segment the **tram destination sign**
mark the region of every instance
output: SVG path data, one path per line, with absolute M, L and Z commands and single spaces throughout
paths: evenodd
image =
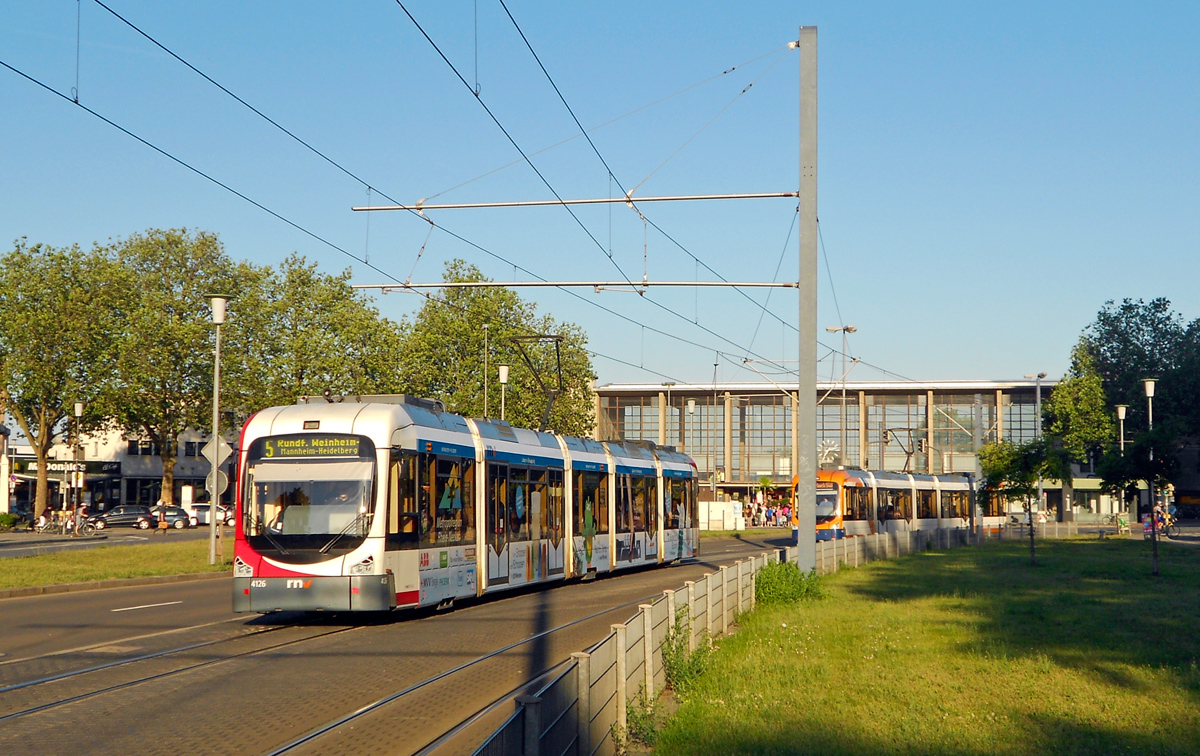
M 305 435 L 301 436 L 280 437 L 263 439 L 263 458 L 322 457 L 361 457 L 361 439 L 355 436 L 333 435 Z

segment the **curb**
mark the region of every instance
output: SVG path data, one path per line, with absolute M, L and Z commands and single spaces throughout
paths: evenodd
M 22 547 L 34 545 L 42 545 L 67 542 L 84 542 L 104 540 L 108 540 L 108 535 L 102 535 L 98 534 L 93 536 L 65 536 L 24 541 L 20 540 L 0 540 L 0 549 L 11 547 Z
M 14 598 L 124 587 L 183 582 L 211 579 L 228 578 L 233 575 L 229 572 L 215 572 L 141 577 L 137 578 L 115 579 L 9 589 L 0 590 L 0 599 Z

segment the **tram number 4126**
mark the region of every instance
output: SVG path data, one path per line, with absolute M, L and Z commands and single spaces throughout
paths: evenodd
M 264 588 L 268 586 L 266 580 L 251 580 L 251 587 L 256 588 Z

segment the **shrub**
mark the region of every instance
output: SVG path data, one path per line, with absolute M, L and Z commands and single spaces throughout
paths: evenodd
M 670 626 L 662 647 L 662 655 L 666 680 L 671 689 L 681 698 L 686 695 L 690 687 L 707 668 L 711 646 L 706 630 L 700 640 L 695 651 L 689 651 L 689 638 L 691 631 L 691 625 L 688 607 L 684 605 L 677 608 L 674 624 Z
M 794 563 L 770 563 L 758 572 L 756 579 L 756 601 L 760 604 L 766 605 L 782 603 L 791 603 L 803 600 L 821 598 L 823 594 L 820 580 L 815 571 L 804 574 Z
M 5 531 L 13 529 L 24 519 L 19 515 L 7 513 L 0 513 L 0 531 Z
M 627 730 L 627 735 L 630 742 L 652 747 L 656 741 L 658 727 L 657 720 L 657 700 L 649 700 L 642 686 L 635 700 L 629 703 L 626 710 Z

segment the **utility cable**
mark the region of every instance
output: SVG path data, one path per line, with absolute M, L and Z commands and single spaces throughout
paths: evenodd
M 595 126 L 586 131 L 592 133 L 695 89 L 788 48 L 788 46 L 782 46 L 721 71 L 721 72 L 678 90 Z M 424 198 L 421 202 L 426 202 L 488 177 L 513 166 L 523 163 L 523 159 L 517 159 Z M 541 149 L 530 153 L 530 157 L 537 156 L 580 138 L 584 134 L 575 134 Z
M 391 274 L 365 261 L 342 247 L 315 233 L 242 193 L 230 186 L 132 132 L 85 105 L 73 101 L 71 97 L 38 80 L 0 59 L 0 65 L 39 87 L 81 108 L 86 112 L 177 164 L 249 203 L 298 231 L 356 261 L 361 263 L 399 285 L 398 279 Z M 436 304 L 453 306 L 453 304 L 423 292 L 416 292 L 428 301 Z M 629 364 L 617 358 L 592 350 L 584 350 L 599 357 L 624 364 Z M 651 369 L 641 368 L 648 372 L 658 375 L 664 375 Z M 524 328 L 516 324 L 509 324 L 515 327 Z M 698 344 L 694 345 L 703 348 L 708 348 Z
M 772 282 L 777 281 L 783 260 L 790 245 L 790 241 L 798 220 L 799 214 L 799 207 L 797 207 L 797 211 L 793 214 L 793 218 L 779 258 Z M 747 348 L 747 357 L 761 327 L 764 315 L 769 311 L 767 307 L 769 304 L 771 294 L 773 290 L 769 289 L 766 296 L 766 300 L 759 315 L 758 321 L 754 333 L 749 341 Z
M 580 219 L 571 206 L 566 204 L 561 196 L 528 156 L 494 113 L 458 70 L 405 6 L 402 0 L 395 0 L 397 4 L 422 35 L 429 43 L 467 90 L 471 92 L 479 104 L 546 187 L 568 212 L 576 223 L 600 250 L 630 286 L 634 285 L 614 257 L 606 251 L 604 247 Z
M 500 0 L 501 5 L 532 56 L 584 137 L 608 173 L 610 179 L 616 182 L 630 206 L 642 219 L 644 224 L 649 223 L 697 262 L 701 262 L 698 258 L 671 237 L 656 224 L 648 219 L 637 206 L 632 194 L 669 162 L 753 87 L 760 80 L 776 66 L 783 58 L 782 52 L 777 59 L 744 88 L 669 157 L 653 170 L 650 174 L 631 190 L 626 190 L 592 140 L 548 71 L 504 1 Z M 766 306 L 761 304 L 737 287 L 733 287 L 757 307 L 766 311 Z M 723 280 L 728 281 L 705 263 L 706 269 Z M 791 325 L 772 312 L 771 315 L 786 326 Z M 794 49 L 790 44 L 786 49 Z M 692 321 L 693 325 L 700 325 L 696 322 Z
M 340 164 L 332 158 L 276 121 L 224 86 L 160 42 L 138 26 L 121 15 L 100 0 L 94 0 L 98 5 L 148 41 L 245 107 L 303 146 L 341 172 L 369 190 L 373 188 L 372 184 Z M 398 283 L 398 278 L 369 263 L 366 258 L 359 258 L 337 245 L 300 226 L 294 222 L 284 217 L 188 164 L 116 124 L 108 119 L 89 109 L 85 108 L 90 113 L 167 157 L 247 201 L 271 215 L 313 238 L 348 256 L 352 259 L 362 263 L 367 267 L 385 276 L 390 280 Z M 410 210 L 411 214 L 431 224 L 456 239 L 480 251 L 506 263 L 511 264 L 516 268 L 520 267 L 497 254 L 433 221 L 423 214 L 416 211 Z M 586 302 L 602 310 L 634 324 L 644 327 L 642 323 L 586 298 L 573 291 L 563 290 L 581 301 Z M 712 348 L 690 340 L 650 327 L 652 331 L 687 344 L 708 350 Z M 422 32 L 462 82 L 466 84 L 465 80 L 442 53 L 419 25 L 416 26 Z M 51 92 L 63 96 L 62 94 L 14 68 L 5 64 L 10 69 Z M 703 330 L 733 346 L 739 345 L 700 325 Z M 386 193 L 376 189 L 379 194 L 395 204 L 403 204 Z M 648 300 L 657 306 L 670 312 L 686 322 L 690 322 L 684 317 L 660 305 L 652 300 Z M 526 273 L 544 281 L 546 280 L 527 269 L 521 268 Z M 407 15 L 412 18 L 411 14 L 401 5 Z M 736 70 L 736 66 L 721 74 Z M 429 294 L 422 294 L 425 298 L 430 299 Z M 629 281 L 626 275 L 624 280 Z

